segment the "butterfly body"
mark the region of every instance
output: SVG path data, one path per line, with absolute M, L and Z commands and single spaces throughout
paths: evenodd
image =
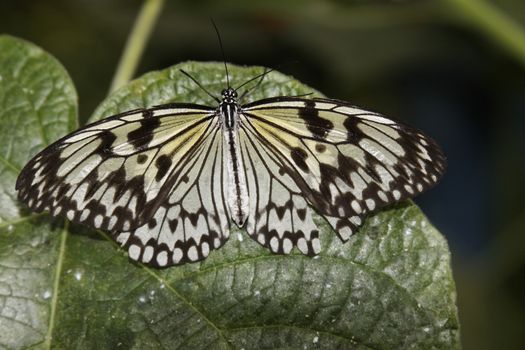
M 112 237 L 126 249 L 131 259 L 156 267 L 164 267 L 202 260 L 228 240 L 232 224 L 241 227 L 257 242 L 276 254 L 290 254 L 294 248 L 303 254 L 312 256 L 320 253 L 319 227 L 314 217 L 316 213 L 328 222 L 344 243 L 363 223 L 365 217 L 392 203 L 412 197 L 433 186 L 445 171 L 445 159 L 438 145 L 418 130 L 380 114 L 368 111 L 339 100 L 275 97 L 239 105 L 235 89 L 225 89 L 216 107 L 182 103 L 168 104 L 121 113 L 86 126 L 64 137 L 37 154 L 23 169 L 17 180 L 18 198 L 35 211 L 48 211 L 54 216 L 64 216 L 70 220 L 110 232 Z
M 223 134 L 224 147 L 226 150 L 223 154 L 225 158 L 224 162 L 227 166 L 226 181 L 224 187 L 228 189 L 228 207 L 231 214 L 231 218 L 239 227 L 243 226 L 248 214 L 249 206 L 249 201 L 243 160 L 240 151 L 238 128 L 240 107 L 236 99 L 237 95 L 236 90 L 229 88 L 222 91 L 222 99 L 217 110 L 219 119 L 220 117 Z

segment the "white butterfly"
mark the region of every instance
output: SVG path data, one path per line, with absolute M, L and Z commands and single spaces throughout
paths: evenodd
M 275 253 L 289 254 L 295 246 L 301 253 L 312 256 L 320 252 L 319 230 L 312 217 L 314 211 L 326 219 L 343 241 L 347 241 L 362 223 L 365 216 L 393 203 L 412 197 L 434 185 L 445 171 L 445 159 L 438 145 L 418 130 L 384 116 L 358 108 L 346 102 L 328 99 L 289 97 L 275 97 L 239 105 L 235 88 L 227 87 L 216 107 L 176 103 L 125 112 L 88 125 L 62 138 L 39 153 L 22 170 L 16 185 L 20 199 L 35 211 L 48 211 L 53 215 L 63 215 L 72 221 L 109 231 L 118 242 L 127 248 L 130 258 L 155 267 L 163 267 L 202 260 L 228 240 L 232 224 L 244 228 L 252 238 Z

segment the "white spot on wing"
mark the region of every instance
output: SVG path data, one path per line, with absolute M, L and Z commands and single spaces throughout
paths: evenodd
M 203 256 L 206 257 L 209 255 L 210 251 L 210 250 L 209 246 L 207 242 L 203 242 L 201 245 L 201 251 Z
M 134 244 L 133 244 L 129 246 L 128 250 L 128 254 L 130 258 L 136 261 L 139 259 L 140 254 L 141 250 L 139 246 Z
M 279 239 L 278 241 L 277 237 L 272 237 L 270 241 L 270 247 L 273 252 L 277 252 L 279 247 Z
M 362 222 L 361 218 L 358 216 L 353 216 L 350 218 L 350 222 L 351 222 L 357 226 L 360 226 Z
M 96 215 L 94 219 L 94 223 L 95 227 L 99 228 L 100 227 L 101 227 L 103 220 L 103 216 L 99 214 L 97 215 Z
M 297 242 L 297 246 L 301 253 L 306 254 L 308 253 L 308 247 L 306 239 L 302 238 L 298 238 L 300 239 Z
M 286 238 L 283 241 L 283 250 L 285 254 L 289 254 L 293 247 L 292 241 L 290 239 Z
M 394 190 L 392 193 L 395 199 L 398 200 L 400 199 L 401 195 L 400 191 L 398 190 Z
M 162 251 L 158 253 L 156 259 L 159 266 L 166 266 L 168 261 L 167 251 Z
M 314 238 L 312 241 L 312 247 L 314 254 L 318 254 L 321 250 L 321 246 L 320 241 L 318 238 Z
M 144 249 L 144 251 L 142 259 L 143 262 L 146 263 L 150 262 L 153 256 L 154 252 L 154 248 L 151 246 L 146 246 Z
M 178 264 L 181 260 L 183 256 L 183 251 L 179 248 L 175 248 L 173 252 L 173 262 L 176 264 Z
M 194 261 L 198 260 L 198 255 L 197 248 L 194 246 L 192 246 L 188 249 L 187 254 L 188 258 L 192 261 Z
M 125 232 L 121 233 L 117 236 L 116 241 L 122 245 L 124 245 L 126 243 L 130 236 L 130 233 L 128 232 Z
M 362 211 L 362 209 L 358 201 L 357 200 L 353 200 L 351 203 L 351 206 L 354 211 L 358 214 L 360 214 Z

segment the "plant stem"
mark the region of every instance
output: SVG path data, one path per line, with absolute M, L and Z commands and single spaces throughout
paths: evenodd
M 165 0 L 145 0 L 131 31 L 110 87 L 110 93 L 129 82 L 134 75 L 147 41 L 152 31 Z
M 497 7 L 485 0 L 448 0 L 447 3 L 456 12 L 458 12 L 474 25 L 484 32 L 516 57 L 521 63 L 525 65 L 525 30 L 519 23 Z

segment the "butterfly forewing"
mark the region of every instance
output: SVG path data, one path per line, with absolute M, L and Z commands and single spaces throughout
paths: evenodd
M 137 110 L 111 117 L 87 126 L 53 144 L 36 156 L 25 166 L 17 180 L 16 187 L 19 191 L 19 198 L 35 211 L 49 210 L 52 215 L 64 215 L 73 221 L 112 231 L 126 231 L 139 226 L 148 221 L 171 188 L 173 173 L 181 162 L 191 154 L 192 148 L 208 132 L 210 123 L 214 116 L 213 110 L 205 107 L 180 105 L 167 105 L 161 108 Z

